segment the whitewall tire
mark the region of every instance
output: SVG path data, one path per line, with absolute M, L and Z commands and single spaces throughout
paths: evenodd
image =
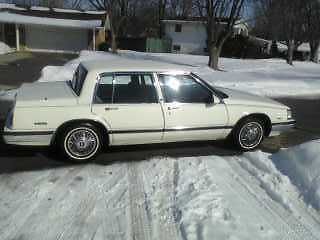
M 252 119 L 248 118 L 243 121 L 239 124 L 238 125 L 234 131 L 233 138 L 234 143 L 235 143 L 240 150 L 245 151 L 250 151 L 255 149 L 259 147 L 259 146 L 262 142 L 264 138 L 264 127 L 262 123 L 257 119 Z
M 101 147 L 101 139 L 100 134 L 97 129 L 93 126 L 89 124 L 79 124 L 81 125 L 68 127 L 65 132 L 65 133 L 60 141 L 60 144 L 62 152 L 68 159 L 74 162 L 80 163 L 87 162 L 93 160 L 97 156 L 100 151 Z

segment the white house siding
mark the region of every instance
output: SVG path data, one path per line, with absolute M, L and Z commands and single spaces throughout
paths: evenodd
M 181 53 L 196 54 L 204 54 L 207 47 L 206 40 L 207 42 L 207 36 L 205 26 L 202 22 L 186 22 L 182 23 L 182 32 L 175 32 L 176 23 L 171 23 L 167 22 L 165 25 L 165 29 L 166 37 L 172 39 L 172 52 L 177 52 L 173 49 L 175 45 L 179 45 L 181 48 L 179 52 Z
M 88 48 L 88 34 L 89 36 L 88 30 L 84 29 L 64 28 L 58 27 L 44 26 L 28 25 L 25 27 L 26 45 L 27 48 L 33 50 L 57 51 L 76 52 L 83 50 Z

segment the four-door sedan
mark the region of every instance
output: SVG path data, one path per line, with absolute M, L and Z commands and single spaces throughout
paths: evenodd
M 113 62 L 93 61 L 81 63 L 74 74 L 73 80 L 66 82 L 53 82 L 26 84 L 21 87 L 16 96 L 14 107 L 8 115 L 3 136 L 7 144 L 39 146 L 58 146 L 62 153 L 69 159 L 76 162 L 84 162 L 93 159 L 104 146 L 158 143 L 184 141 L 213 140 L 230 137 L 236 146 L 245 151 L 252 150 L 258 147 L 265 137 L 278 135 L 283 131 L 288 130 L 295 125 L 290 108 L 286 106 L 269 99 L 233 90 L 213 87 L 191 72 L 181 70 L 179 66 L 142 60 L 121 60 Z

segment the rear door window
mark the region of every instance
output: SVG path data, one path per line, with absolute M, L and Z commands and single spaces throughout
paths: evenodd
M 104 74 L 100 77 L 100 81 L 97 87 L 96 95 L 95 100 L 96 103 L 104 103 L 125 104 L 148 103 L 158 103 L 158 98 L 157 93 L 154 84 L 153 75 L 150 73 L 117 73 L 115 74 Z

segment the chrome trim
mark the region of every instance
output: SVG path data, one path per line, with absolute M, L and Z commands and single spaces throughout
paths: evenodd
M 150 129 L 132 130 L 113 130 L 109 131 L 109 134 L 126 134 L 145 133 L 149 133 L 166 132 L 185 131 L 197 131 L 212 130 L 229 129 L 233 129 L 233 126 L 216 126 L 218 127 L 213 126 L 211 127 L 199 127 L 195 128 L 185 127 L 181 127 L 165 129 Z
M 274 136 L 278 136 L 282 133 L 284 132 L 288 132 L 292 131 L 295 127 L 296 126 L 296 122 L 295 120 L 291 120 L 293 121 L 278 123 L 273 123 L 272 126 L 271 132 L 269 136 L 271 137 Z
M 4 142 L 9 145 L 13 145 L 30 146 L 49 146 L 51 145 L 51 141 L 53 136 L 53 131 L 52 134 L 42 134 L 22 135 L 18 135 L 8 134 L 8 132 L 5 132 L 3 136 Z

